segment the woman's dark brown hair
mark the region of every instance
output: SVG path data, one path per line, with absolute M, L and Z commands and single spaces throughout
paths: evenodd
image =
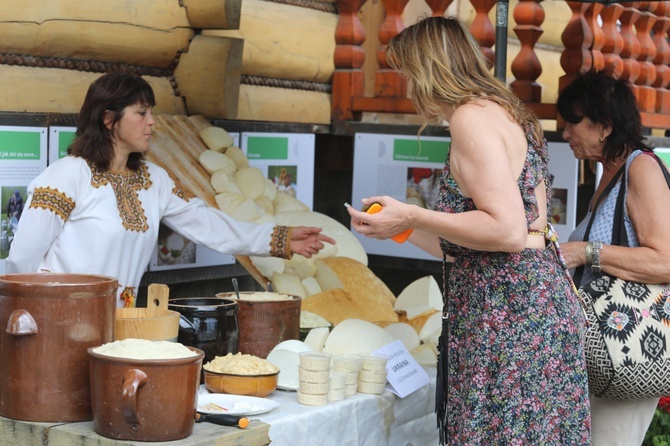
M 652 150 L 651 145 L 646 142 L 637 101 L 630 83 L 626 80 L 615 77 L 609 69 L 601 70 L 592 69 L 580 75 L 563 90 L 559 94 L 557 101 L 558 112 L 565 121 L 574 124 L 581 122 L 585 116 L 597 124 L 603 124 L 612 128 L 611 134 L 606 138 L 603 153 L 606 161 L 611 162 L 617 159 L 626 157 L 636 149 L 647 151 Z
M 102 170 L 108 170 L 114 157 L 113 134 L 114 125 L 123 117 L 124 109 L 128 106 L 139 104 L 153 107 L 155 103 L 154 93 L 150 85 L 138 75 L 121 72 L 113 72 L 101 76 L 90 85 L 79 114 L 75 139 L 68 149 L 69 155 L 80 156 Z M 127 167 L 132 170 L 138 169 L 143 158 L 144 153 L 131 153 L 128 159 Z M 110 129 L 105 124 L 106 112 L 112 117 Z

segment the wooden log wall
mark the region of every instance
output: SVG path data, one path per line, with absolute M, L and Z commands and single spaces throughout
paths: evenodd
M 338 20 L 334 0 L 321 2 L 296 0 L 292 2 L 282 3 L 260 0 L 245 0 L 242 4 L 239 30 L 203 30 L 202 35 L 244 39 L 241 73 L 241 81 L 237 119 L 244 120 L 329 124 L 331 120 L 330 82 L 334 71 L 335 31 Z
M 239 92 L 239 74 L 242 56 L 242 42 L 231 37 L 213 36 L 206 38 L 197 35 L 201 27 L 235 27 L 239 25 L 240 0 L 130 0 L 123 2 L 83 2 L 76 0 L 24 0 L 20 2 L 5 2 L 0 10 L 0 77 L 4 85 L 12 85 L 0 93 L 0 111 L 52 113 L 78 113 L 84 95 L 91 82 L 103 73 L 121 69 L 143 75 L 156 90 L 157 102 L 156 113 L 185 114 L 191 108 L 212 118 L 230 119 L 235 117 Z

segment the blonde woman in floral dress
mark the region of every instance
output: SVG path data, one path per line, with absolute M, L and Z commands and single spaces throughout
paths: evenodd
M 384 209 L 372 215 L 349 209 L 353 229 L 371 238 L 386 239 L 409 228 L 414 229 L 409 241 L 438 257 L 454 257 L 445 292 L 445 322 L 439 347 L 437 409 L 441 443 L 453 446 L 508 445 L 590 445 L 590 422 L 587 377 L 583 345 L 585 319 L 550 225 L 551 180 L 546 144 L 538 120 L 504 84 L 492 76 L 478 46 L 463 23 L 455 18 L 432 17 L 418 22 L 390 40 L 387 50 L 388 62 L 408 78 L 412 102 L 428 123 L 449 122 L 451 143 L 441 180 L 438 202 L 434 210 L 409 205 L 386 196 L 368 197 L 362 203 L 380 202 Z

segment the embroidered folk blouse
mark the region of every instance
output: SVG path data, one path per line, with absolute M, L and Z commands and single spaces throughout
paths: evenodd
M 95 274 L 115 277 L 119 283 L 117 306 L 134 306 L 137 290 L 157 242 L 159 226 L 162 222 L 185 238 L 214 250 L 227 254 L 289 256 L 288 243 L 289 231 L 286 227 L 237 221 L 217 209 L 207 206 L 202 200 L 189 197 L 178 187 L 165 170 L 152 163 L 144 162 L 138 171 L 131 172 L 103 171 L 91 166 L 83 158 L 68 156 L 52 164 L 29 185 L 26 205 L 6 263 L 7 273 L 32 273 L 46 271 L 65 273 Z

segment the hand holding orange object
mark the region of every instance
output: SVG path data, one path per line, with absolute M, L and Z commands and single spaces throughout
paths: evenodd
M 397 234 L 392 237 L 391 236 L 392 240 L 398 243 L 404 243 L 414 230 L 410 228 Z M 362 208 L 361 210 L 369 214 L 373 214 L 378 212 L 382 210 L 381 204 L 375 202 L 368 206 Z

